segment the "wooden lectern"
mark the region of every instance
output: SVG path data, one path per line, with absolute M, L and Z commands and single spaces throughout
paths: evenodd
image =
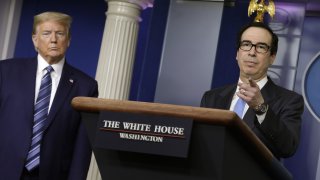
M 123 113 L 142 114 L 154 116 L 163 116 L 189 118 L 194 119 L 191 139 L 188 156 L 187 158 L 170 157 L 157 155 L 94 148 L 93 149 L 101 175 L 104 180 L 121 180 L 130 179 L 153 180 L 273 180 L 277 179 L 281 180 L 292 179 L 292 176 L 255 135 L 243 121 L 233 112 L 225 110 L 165 104 L 95 98 L 83 97 L 77 97 L 72 100 L 72 106 L 82 114 L 82 118 L 87 129 L 88 135 L 93 146 L 99 116 L 99 112 L 104 111 Z

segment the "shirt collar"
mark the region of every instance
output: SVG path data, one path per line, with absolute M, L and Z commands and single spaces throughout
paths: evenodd
M 48 64 L 46 60 L 39 54 L 38 55 L 37 59 L 38 61 L 38 66 L 37 73 L 41 73 L 46 67 L 50 65 L 51 64 Z M 51 65 L 54 70 L 55 73 L 59 75 L 63 74 L 62 73 L 63 65 L 64 67 L 65 58 L 62 58 L 58 63 L 54 64 Z
M 257 82 L 257 86 L 258 85 L 260 90 L 263 88 L 268 81 L 268 79 L 266 75 L 264 78 Z

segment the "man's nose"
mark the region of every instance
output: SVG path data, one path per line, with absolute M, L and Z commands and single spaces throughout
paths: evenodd
M 256 45 L 252 45 L 251 50 L 250 48 L 249 54 L 254 54 L 254 56 L 257 52 L 256 51 Z
M 52 41 L 50 42 L 56 42 L 57 40 L 57 34 L 53 33 L 51 36 L 50 40 Z

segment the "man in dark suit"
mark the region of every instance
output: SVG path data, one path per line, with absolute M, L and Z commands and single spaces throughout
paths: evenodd
M 62 180 L 66 179 L 77 180 L 86 179 L 91 156 L 91 149 L 84 125 L 82 124 L 80 114 L 71 107 L 71 100 L 77 96 L 87 96 L 94 97 L 98 96 L 98 86 L 96 81 L 87 75 L 69 65 L 65 60 L 65 54 L 70 43 L 70 33 L 71 17 L 65 14 L 56 12 L 45 12 L 34 17 L 34 21 L 32 38 L 35 48 L 38 53 L 38 57 L 27 59 L 13 59 L 0 61 L 0 179 L 7 180 L 32 179 L 51 180 Z M 43 92 L 48 93 L 43 96 Z M 41 117 L 37 116 L 41 113 Z
M 215 89 L 205 92 L 202 98 L 201 105 L 203 107 L 222 109 L 228 109 L 237 113 L 239 117 L 243 119 L 247 124 L 260 139 L 271 151 L 277 158 L 284 158 L 292 156 L 295 152 L 299 143 L 301 124 L 301 117 L 304 107 L 304 102 L 302 96 L 294 92 L 281 87 L 275 84 L 267 75 L 267 70 L 273 63 L 276 57 L 278 42 L 278 38 L 268 26 L 262 23 L 255 22 L 246 26 L 239 32 L 238 41 L 238 48 L 236 58 L 240 71 L 239 80 L 237 84 L 227 86 Z M 243 103 L 243 106 L 237 105 Z

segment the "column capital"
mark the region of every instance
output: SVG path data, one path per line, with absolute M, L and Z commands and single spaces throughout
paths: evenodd
M 113 1 L 124 2 L 135 4 L 139 6 L 143 9 L 150 8 L 148 7 L 153 7 L 154 0 L 104 0 L 107 2 Z

